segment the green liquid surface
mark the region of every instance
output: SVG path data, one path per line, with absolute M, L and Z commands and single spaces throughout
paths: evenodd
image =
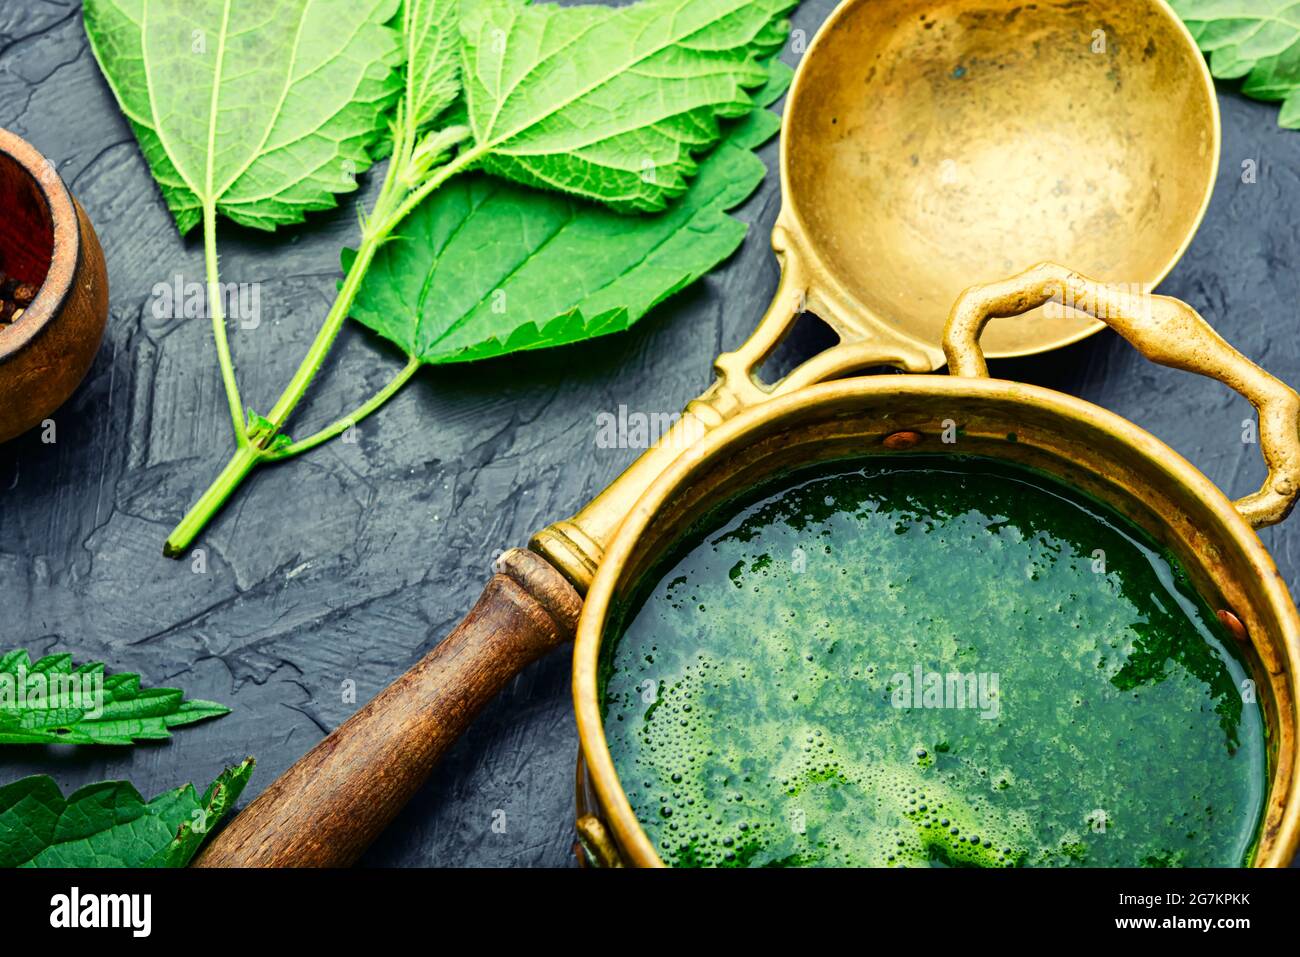
M 1240 866 L 1250 860 L 1267 787 L 1263 718 L 1234 643 L 1173 558 L 1112 509 L 1036 472 L 981 458 L 895 456 L 864 459 L 788 478 L 700 524 L 625 609 L 601 668 L 605 731 L 617 771 L 635 812 L 665 862 L 678 866 Z

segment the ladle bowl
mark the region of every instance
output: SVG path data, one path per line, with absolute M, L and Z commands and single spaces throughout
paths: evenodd
M 1211 78 L 1183 24 L 1165 4 L 1122 0 L 1031 3 L 967 0 L 919 4 L 902 0 L 844 3 L 833 13 L 810 47 L 789 99 L 782 155 L 785 204 L 781 224 L 792 239 L 787 250 L 815 278 L 807 306 L 844 335 L 900 339 L 942 364 L 936 349 L 949 308 L 964 288 L 1021 272 L 1040 260 L 1058 261 L 1104 282 L 1155 285 L 1182 256 L 1207 208 L 1219 161 L 1219 119 Z M 1051 317 L 1040 311 L 1025 322 L 994 322 L 984 337 L 989 357 L 1019 356 L 1063 346 L 1102 328 L 1082 313 Z

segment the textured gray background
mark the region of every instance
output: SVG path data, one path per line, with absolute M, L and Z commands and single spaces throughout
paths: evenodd
M 160 542 L 227 457 L 229 428 L 206 321 L 158 321 L 147 308 L 154 283 L 203 279 L 200 237 L 181 240 L 87 47 L 77 2 L 0 0 L 0 124 L 25 137 L 55 162 L 96 225 L 108 259 L 113 305 L 107 338 L 87 382 L 57 417 L 58 442 L 47 446 L 32 434 L 0 447 L 0 648 L 64 649 L 234 707 L 230 716 L 186 730 L 160 746 L 88 751 L 7 750 L 0 757 L 0 783 L 36 771 L 52 772 L 66 790 L 105 777 L 130 778 L 147 796 L 190 780 L 202 783 L 247 754 L 259 759 L 250 798 L 354 709 L 340 701 L 340 682 L 353 678 L 362 703 L 434 645 L 474 603 L 495 553 L 582 505 L 626 465 L 634 453 L 594 447 L 594 412 L 618 408 L 675 411 L 707 385 L 712 356 L 741 342 L 769 300 L 778 274 L 766 240 L 780 203 L 774 175 L 739 214 L 754 226 L 742 249 L 725 267 L 626 334 L 574 348 L 421 375 L 349 445 L 335 443 L 293 464 L 259 473 L 201 541 L 210 551 L 206 575 L 160 557 Z M 493 703 L 365 860 L 374 865 L 571 865 L 575 733 L 571 714 L 567 649 L 532 667 Z M 1217 191 L 1201 233 L 1162 290 L 1193 303 L 1243 352 L 1290 382 L 1300 382 L 1296 328 L 1300 251 L 1300 133 L 1277 130 L 1276 109 L 1221 89 L 1225 145 Z M 1138 422 L 1172 445 L 1234 496 L 1255 489 L 1264 474 L 1255 448 L 1240 441 L 1249 406 L 1219 385 L 1148 365 L 1109 333 L 1051 356 L 1002 364 L 993 371 L 1075 393 Z M 340 247 L 356 239 L 351 205 L 272 237 L 222 226 L 223 280 L 262 282 L 262 327 L 232 335 L 245 398 L 265 409 L 289 377 L 333 297 Z M 401 365 L 393 353 L 350 328 L 293 431 L 300 434 L 355 407 Z M 1300 570 L 1300 531 L 1293 526 L 1263 533 L 1289 583 Z M 808 0 L 794 18 L 810 35 L 834 4 Z M 1258 184 L 1239 182 L 1244 159 L 1259 163 Z M 505 834 L 490 829 L 497 808 L 507 813 Z

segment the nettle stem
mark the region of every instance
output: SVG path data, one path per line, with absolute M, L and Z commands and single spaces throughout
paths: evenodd
M 216 248 L 216 211 L 214 202 L 205 202 L 203 206 L 203 225 L 206 275 L 208 291 L 209 310 L 218 359 L 237 442 L 242 446 L 245 441 L 244 411 L 235 375 L 226 326 L 219 275 L 218 258 Z
M 195 538 L 258 463 L 261 451 L 250 444 L 244 444 L 238 450 L 219 475 L 171 533 L 164 545 L 163 552 L 166 557 L 179 559 L 183 557 Z
M 288 459 L 335 438 L 385 404 L 417 372 L 421 362 L 413 358 L 387 386 L 352 413 L 302 441 L 279 445 L 274 441 L 316 377 L 341 330 L 376 253 L 396 228 L 434 189 L 481 158 L 479 148 L 467 150 L 429 174 L 416 189 L 408 190 L 401 178 L 410 157 L 411 137 L 399 133 L 383 186 L 364 227 L 357 254 L 323 324 L 290 381 L 255 434 L 251 423 L 245 426 L 222 317 L 219 323 L 214 282 L 216 258 L 214 242 L 209 249 L 209 270 L 214 306 L 214 335 L 236 429 L 237 447 L 234 456 L 168 537 L 163 550 L 166 557 L 182 558 L 191 544 L 256 466 Z M 205 208 L 205 233 L 213 236 L 215 229 L 209 230 Z
M 336 421 L 329 426 L 306 438 L 295 442 L 280 450 L 267 455 L 268 461 L 279 461 L 305 452 L 347 431 L 382 406 L 406 384 L 422 365 L 420 359 L 412 358 L 407 364 L 387 385 L 351 414 Z

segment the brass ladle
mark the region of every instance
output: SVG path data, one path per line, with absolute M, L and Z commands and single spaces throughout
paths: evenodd
M 1184 252 L 1206 209 L 1218 165 L 1219 121 L 1212 81 L 1190 35 L 1163 0 L 1105 0 L 1023 3 L 1012 0 L 939 0 L 922 9 L 907 0 L 847 0 L 831 14 L 802 60 L 786 106 L 781 149 L 783 208 L 772 236 L 783 270 L 774 302 L 748 342 L 716 359 L 717 383 L 691 404 L 676 428 L 576 516 L 539 532 L 528 551 L 509 550 L 473 611 L 438 647 L 292 766 L 220 834 L 198 860 L 201 865 L 342 865 L 355 860 L 423 782 L 441 755 L 493 695 L 524 666 L 573 637 L 584 595 L 620 523 L 647 508 L 646 491 L 695 437 L 776 396 L 876 365 L 929 373 L 945 364 L 939 341 L 949 308 L 963 290 L 1054 259 L 1102 280 L 1148 286 L 1160 281 Z M 1033 354 L 1077 341 L 1102 327 L 1091 317 L 1062 309 L 988 327 L 983 341 L 991 358 Z M 769 386 L 756 373 L 804 310 L 820 316 L 841 341 Z
M 832 13 L 804 56 L 785 108 L 780 164 L 784 203 L 771 237 L 783 269 L 774 302 L 747 343 L 716 359 L 717 383 L 689 406 L 680 426 L 574 518 L 543 530 L 531 544 L 584 591 L 610 537 L 650 482 L 696 437 L 747 407 L 807 385 L 877 365 L 928 373 L 944 367 L 941 339 L 947 313 L 964 288 L 1020 272 L 1041 261 L 1055 261 L 1101 281 L 1153 286 L 1165 277 L 1187 248 L 1207 209 L 1219 161 L 1219 116 L 1212 80 L 1189 34 L 1165 3 L 1116 0 L 1022 4 L 1006 0 L 958 0 L 921 6 L 904 0 L 843 3 Z M 1025 356 L 1066 346 L 1102 329 L 1102 323 L 1077 311 L 1037 309 L 1020 322 L 993 322 L 982 339 L 989 359 Z M 804 311 L 818 315 L 841 339 L 774 385 L 761 384 L 756 373 Z

